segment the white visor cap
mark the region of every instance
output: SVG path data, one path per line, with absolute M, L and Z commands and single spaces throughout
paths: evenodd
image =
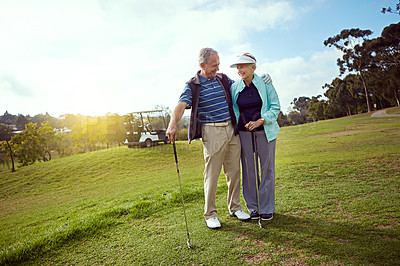
M 247 56 L 237 56 L 236 60 L 233 62 L 236 62 L 229 67 L 234 68 L 238 67 L 237 66 L 237 65 L 242 64 L 255 64 L 256 62 L 255 60 Z

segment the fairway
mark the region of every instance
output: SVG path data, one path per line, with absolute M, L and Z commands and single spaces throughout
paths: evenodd
M 221 172 L 217 194 L 218 216 L 223 228 L 213 231 L 206 227 L 203 216 L 203 158 L 201 141 L 194 141 L 190 145 L 183 141 L 177 142 L 178 158 L 192 248 L 188 249 L 186 244 L 187 236 L 172 145 L 161 144 L 147 149 L 120 147 L 61 158 L 20 168 L 13 172 L 6 168 L 0 168 L 0 264 L 49 265 L 137 264 L 152 265 L 191 264 L 195 265 L 286 264 L 379 264 L 390 265 L 399 264 L 400 254 L 400 117 L 372 118 L 368 113 L 353 116 L 282 128 L 278 136 L 276 156 L 276 211 L 273 220 L 263 222 L 263 228 L 259 228 L 256 221 L 241 222 L 229 216 L 226 201 L 227 188 L 225 178 Z M 392 108 L 389 113 L 399 113 L 400 108 Z

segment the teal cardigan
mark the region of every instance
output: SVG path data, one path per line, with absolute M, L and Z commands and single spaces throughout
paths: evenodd
M 265 84 L 262 78 L 255 74 L 254 73 L 253 83 L 257 89 L 262 100 L 261 117 L 265 119 L 264 130 L 268 141 L 274 140 L 277 136 L 280 128 L 277 122 L 277 119 L 280 112 L 280 104 L 278 96 L 274 87 L 271 83 Z M 234 83 L 231 87 L 231 92 L 233 104 L 233 109 L 236 117 L 236 121 L 238 121 L 240 114 L 239 108 L 237 102 L 238 97 L 240 92 L 245 88 L 245 84 L 242 78 Z

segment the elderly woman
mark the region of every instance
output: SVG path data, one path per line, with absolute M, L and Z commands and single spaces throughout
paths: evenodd
M 241 79 L 235 82 L 231 87 L 231 93 L 233 101 L 233 108 L 238 124 L 241 143 L 241 152 L 243 195 L 248 209 L 251 213 L 251 219 L 272 220 L 275 209 L 275 152 L 277 135 L 280 129 L 277 120 L 280 110 L 280 103 L 275 89 L 271 83 L 265 84 L 262 78 L 255 74 L 256 64 L 256 60 L 254 56 L 246 52 L 243 56 L 238 56 L 231 68 L 236 68 Z M 259 168 L 255 163 L 254 154 L 258 155 L 260 160 L 261 172 L 261 180 L 257 180 L 258 173 L 256 174 Z

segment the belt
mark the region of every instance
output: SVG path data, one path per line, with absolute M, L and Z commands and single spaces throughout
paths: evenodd
M 220 127 L 227 126 L 231 124 L 231 122 L 229 119 L 228 121 L 220 122 L 208 123 L 204 123 L 201 125 L 213 126 Z

